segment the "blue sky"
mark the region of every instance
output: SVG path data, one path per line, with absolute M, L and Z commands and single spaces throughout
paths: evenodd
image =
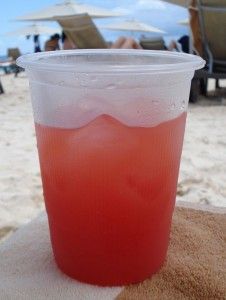
M 187 14 L 186 10 L 177 6 L 161 2 L 157 0 L 80 0 L 78 1 L 80 2 L 95 6 L 112 9 L 115 8 L 128 11 L 129 15 L 120 18 L 95 20 L 96 24 L 103 24 L 112 23 L 112 21 L 116 21 L 133 18 L 137 20 L 159 28 L 166 31 L 165 38 L 167 41 L 173 37 L 180 36 L 188 32 L 186 26 L 182 26 L 177 24 L 178 21 L 186 18 Z M 57 0 L 41 0 L 37 1 L 27 0 L 1 0 L 0 25 L 0 55 L 5 55 L 7 47 L 19 47 L 23 53 L 32 52 L 33 50 L 33 44 L 32 40 L 28 40 L 24 37 L 6 37 L 4 33 L 15 30 L 27 24 L 26 22 L 19 22 L 13 21 L 13 19 L 24 14 L 46 7 L 57 2 Z M 121 35 L 125 35 L 127 33 L 102 30 L 104 37 L 108 40 L 114 40 Z M 42 24 L 52 27 L 58 26 L 53 22 L 42 22 Z M 48 37 L 43 35 L 42 40 L 42 44 Z M 135 34 L 138 39 L 140 34 Z

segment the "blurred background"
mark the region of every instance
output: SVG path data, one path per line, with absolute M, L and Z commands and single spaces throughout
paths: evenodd
M 176 39 L 185 34 L 188 34 L 188 27 L 180 24 L 179 22 L 187 18 L 188 14 L 187 9 L 181 6 L 171 4 L 164 1 L 152 0 L 113 0 L 107 0 L 103 1 L 99 0 L 85 0 L 77 2 L 87 5 L 90 5 L 117 12 L 122 14 L 122 17 L 112 18 L 94 18 L 95 23 L 107 41 L 115 41 L 119 36 L 129 34 L 124 31 L 111 31 L 100 28 L 102 26 L 116 21 L 119 22 L 128 19 L 134 19 L 143 23 L 154 26 L 164 31 L 163 37 L 167 44 L 173 39 Z M 33 24 L 33 22 L 28 22 L 16 21 L 16 18 L 37 11 L 54 4 L 58 3 L 62 3 L 65 1 L 45 0 L 36 1 L 20 0 L 10 0 L 1 2 L 0 51 L 0 55 L 3 56 L 7 55 L 7 49 L 10 48 L 19 47 L 22 53 L 26 53 L 33 52 L 33 40 L 18 35 L 12 38 L 12 36 L 7 36 L 7 32 L 11 32 L 29 24 Z M 142 36 L 149 37 L 156 37 L 160 34 L 151 32 L 138 32 L 134 31 L 133 36 L 138 39 Z M 57 30 L 56 32 L 60 30 L 60 28 L 57 22 L 49 21 L 39 23 Z M 40 35 L 41 48 L 43 49 L 44 43 L 48 37 L 48 34 L 44 34 Z

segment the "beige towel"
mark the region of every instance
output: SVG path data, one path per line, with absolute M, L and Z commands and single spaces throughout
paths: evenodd
M 70 300 L 141 300 L 188 299 L 207 300 L 226 299 L 226 255 L 225 251 L 226 241 L 225 235 L 226 223 L 226 215 L 222 214 L 199 211 L 188 208 L 176 208 L 173 220 L 172 232 L 167 262 L 160 272 L 149 279 L 140 284 L 126 287 L 117 287 L 107 288 L 88 285 L 69 278 L 58 270 L 53 260 L 48 231 L 46 214 L 20 229 L 0 246 L 0 300 L 59 300 L 63 299 Z
M 168 299 L 166 300 L 188 299 L 207 300 L 226 299 L 226 215 L 201 211 L 185 208 L 176 208 L 173 219 L 170 244 L 167 260 L 161 271 L 156 275 L 140 284 L 127 287 L 120 294 L 116 300 L 144 300 L 148 299 L 161 300 Z

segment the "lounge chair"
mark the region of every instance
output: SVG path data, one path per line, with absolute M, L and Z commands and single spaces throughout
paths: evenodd
M 197 4 L 199 20 L 201 35 L 203 50 L 203 57 L 207 62 L 206 67 L 203 69 L 196 72 L 193 82 L 193 86 L 192 91 L 194 93 L 193 100 L 196 101 L 198 93 L 196 89 L 198 89 L 197 79 L 206 80 L 209 78 L 213 78 L 217 80 L 222 79 L 226 79 L 226 17 L 226 0 L 197 0 Z
M 164 41 L 162 37 L 156 37 L 158 38 L 141 39 L 140 42 L 141 47 L 146 50 L 165 50 L 167 49 L 165 45 Z
M 8 58 L 11 58 L 12 62 L 12 67 L 15 74 L 15 77 L 17 77 L 18 73 L 22 71 L 23 69 L 18 66 L 17 67 L 16 60 L 20 55 L 21 57 L 21 53 L 19 49 L 20 48 L 9 48 L 8 51 Z
M 7 59 L 9 60 L 0 61 L 0 70 L 3 70 L 4 73 L 7 74 L 11 73 L 11 69 L 13 65 L 13 63 L 11 59 Z
M 81 15 L 77 15 L 62 17 L 57 17 L 55 18 L 61 26 L 62 27 L 64 32 L 70 41 L 79 48 L 82 49 L 90 49 L 103 48 L 107 48 L 107 44 L 99 31 L 88 14 L 79 14 Z

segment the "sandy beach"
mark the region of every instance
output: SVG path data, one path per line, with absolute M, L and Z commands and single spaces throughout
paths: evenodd
M 1 80 L 5 90 L 5 94 L 0 95 L 0 136 L 1 140 L 0 149 L 0 237 L 26 223 L 37 215 L 44 208 L 38 159 L 30 99 L 28 88 L 28 80 L 25 74 L 21 73 L 18 78 L 14 78 L 13 75 L 2 75 Z M 226 129 L 226 109 L 225 102 L 210 100 L 203 100 L 198 103 L 189 105 L 189 109 L 180 172 L 177 195 L 177 200 L 189 201 L 195 203 L 206 204 L 216 206 L 226 206 Z

